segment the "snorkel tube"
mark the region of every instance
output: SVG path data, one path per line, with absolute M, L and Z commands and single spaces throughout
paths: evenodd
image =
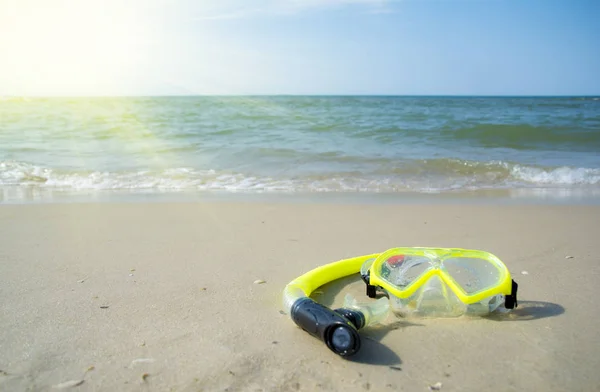
M 285 287 L 283 295 L 283 306 L 295 324 L 310 334 L 323 341 L 331 351 L 343 357 L 348 357 L 357 353 L 362 345 L 358 330 L 381 321 L 388 315 L 389 305 L 385 297 L 369 304 L 358 304 L 350 295 L 346 295 L 343 308 L 333 310 L 324 305 L 317 302 L 310 297 L 311 293 L 317 288 L 332 281 L 358 273 L 365 261 L 376 258 L 379 254 L 373 254 L 342 260 L 319 267 L 295 279 Z

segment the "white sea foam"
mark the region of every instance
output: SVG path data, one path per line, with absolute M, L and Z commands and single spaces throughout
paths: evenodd
M 220 172 L 213 170 L 200 170 L 192 168 L 171 168 L 153 171 L 148 170 L 116 172 L 94 171 L 67 171 L 42 167 L 21 162 L 7 161 L 0 163 L 0 186 L 71 191 L 125 190 L 150 192 L 194 190 L 218 190 L 236 192 L 357 192 L 375 193 L 411 191 L 430 193 L 488 188 L 514 188 L 539 186 L 572 188 L 584 186 L 600 186 L 600 169 L 582 168 L 543 168 L 501 163 L 490 166 L 490 175 L 466 173 L 458 174 L 454 172 L 426 174 L 418 173 L 378 173 L 374 176 L 368 173 L 319 175 L 320 176 L 300 175 L 284 177 L 259 176 L 232 172 Z M 506 175 L 498 175 L 498 167 L 504 168 Z
M 287 190 L 293 183 L 288 180 L 278 180 L 267 177 L 259 177 L 249 176 L 239 173 L 218 173 L 213 170 L 198 170 L 190 168 L 173 168 L 157 171 L 140 171 L 118 172 L 94 171 L 69 172 L 46 168 L 19 162 L 0 162 L 0 186 L 26 186 L 67 190 L 184 190 L 188 189 L 209 190 Z
M 582 168 L 575 168 L 563 167 L 552 169 L 546 169 L 516 165 L 511 170 L 511 174 L 514 179 L 523 181 L 529 183 L 543 185 L 591 185 L 600 184 L 600 169 Z

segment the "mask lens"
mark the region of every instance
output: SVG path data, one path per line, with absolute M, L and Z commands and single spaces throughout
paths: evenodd
M 406 254 L 404 255 L 395 255 L 391 256 L 382 264 L 380 273 L 382 278 L 386 280 L 390 283 L 402 289 L 407 287 L 417 279 L 424 273 L 432 267 L 432 260 L 427 257 L 419 255 L 412 255 Z
M 480 258 L 462 257 L 454 257 L 443 260 L 443 265 L 446 271 L 463 290 L 468 294 L 472 294 L 495 286 L 500 283 L 501 274 L 497 267 L 488 261 Z

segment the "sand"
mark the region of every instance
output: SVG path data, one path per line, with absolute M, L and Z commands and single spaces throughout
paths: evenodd
M 0 391 L 43 391 L 58 388 L 79 391 L 252 391 L 387 390 L 426 391 L 435 384 L 443 391 L 597 391 L 600 385 L 599 274 L 598 249 L 600 214 L 599 206 L 460 204 L 375 204 L 199 202 L 195 203 L 123 203 L 20 205 L 0 205 Z M 381 251 L 396 246 L 441 246 L 486 249 L 506 262 L 519 286 L 519 308 L 508 317 L 473 319 L 401 319 L 390 316 L 383 326 L 362 331 L 363 350 L 351 360 L 340 358 L 298 327 L 281 310 L 281 291 L 289 281 L 316 266 L 347 257 Z M 315 298 L 330 306 L 341 305 L 347 291 L 369 302 L 358 276 L 329 284 Z

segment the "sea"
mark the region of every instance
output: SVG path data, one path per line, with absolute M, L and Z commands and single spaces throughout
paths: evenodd
M 46 98 L 0 97 L 0 203 L 63 200 L 70 197 L 79 200 L 106 200 L 116 197 L 150 198 L 157 196 L 199 198 L 211 196 L 299 195 L 304 196 L 344 195 L 383 196 L 387 200 L 400 200 L 404 197 L 423 198 L 433 195 L 503 195 L 509 198 L 596 201 L 600 199 L 600 101 L 598 97 L 425 97 L 403 96 L 185 96 L 181 97 L 132 97 Z

